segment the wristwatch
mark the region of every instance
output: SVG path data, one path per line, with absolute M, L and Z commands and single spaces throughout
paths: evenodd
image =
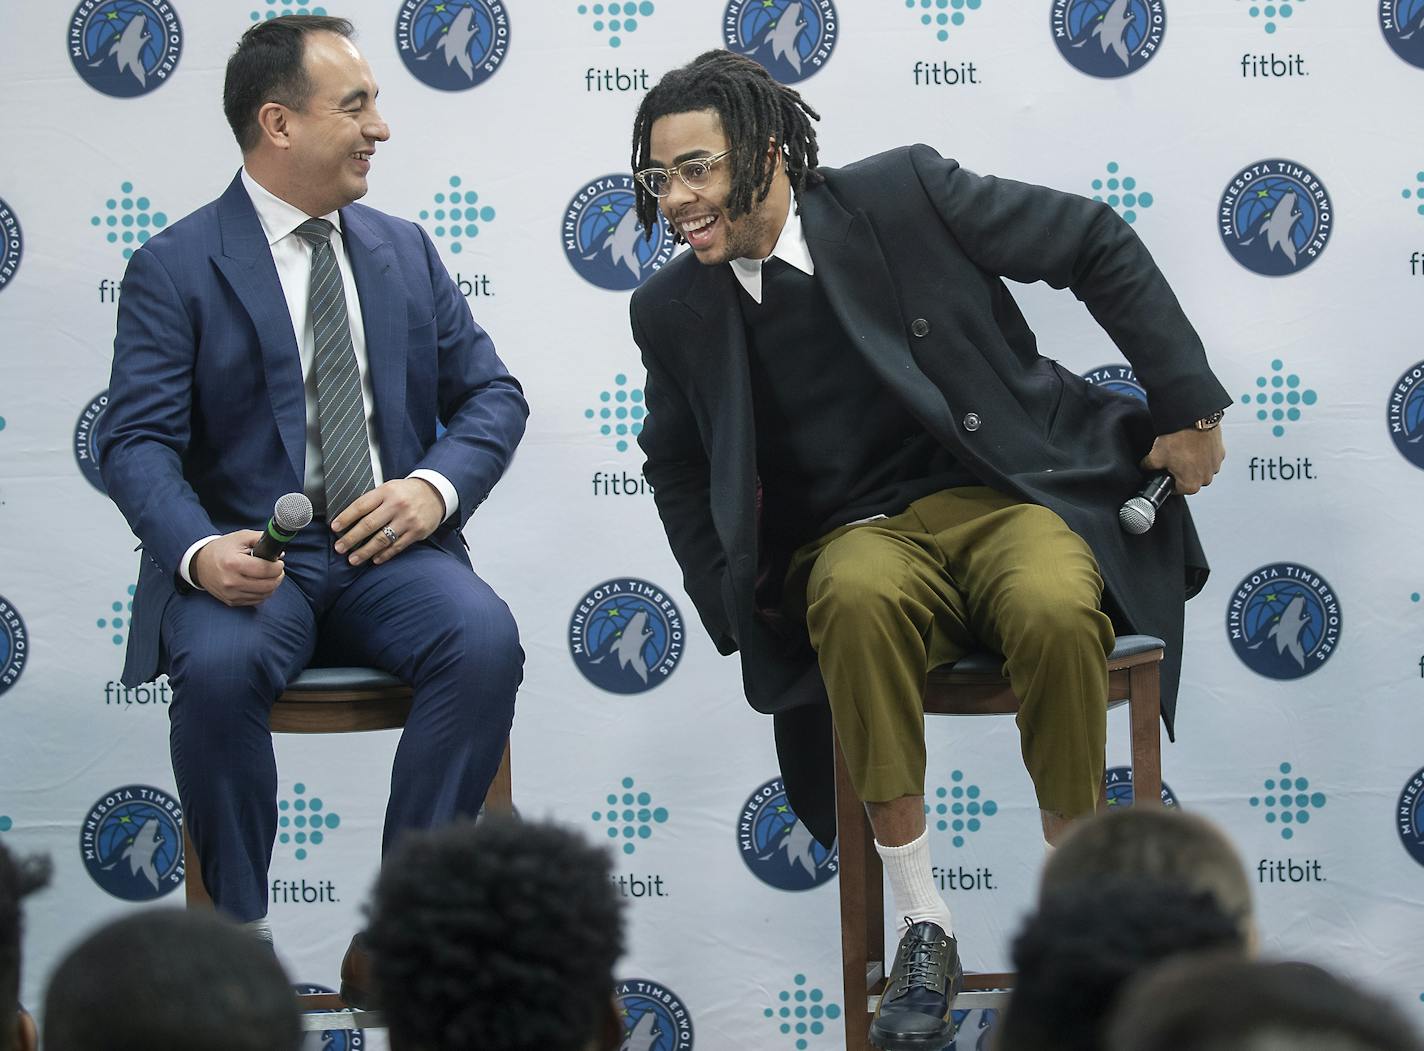
M 1217 428 L 1220 424 L 1224 416 L 1226 410 L 1224 408 L 1216 411 L 1203 418 L 1196 421 L 1194 425 L 1197 430 L 1202 431 L 1207 431 Z

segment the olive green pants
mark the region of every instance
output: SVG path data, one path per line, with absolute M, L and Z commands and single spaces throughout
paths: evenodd
M 786 613 L 804 617 L 827 689 L 836 729 L 854 785 L 863 801 L 878 802 L 924 794 L 926 763 L 923 702 L 927 671 L 979 648 L 1003 653 L 1005 673 L 1022 704 L 1017 717 L 1023 756 L 1042 809 L 1070 817 L 1094 811 L 1104 781 L 1107 677 L 1105 658 L 1115 643 L 1111 622 L 1099 606 L 1103 584 L 1091 549 L 1054 512 L 983 487 L 959 487 L 930 494 L 896 516 L 842 527 L 795 551 L 786 577 Z

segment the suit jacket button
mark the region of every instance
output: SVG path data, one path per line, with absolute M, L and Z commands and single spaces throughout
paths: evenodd
M 917 318 L 912 321 L 910 328 L 913 335 L 918 338 L 923 338 L 930 332 L 930 324 L 925 318 Z
M 962 424 L 965 430 L 972 432 L 977 431 L 981 425 L 981 419 L 976 413 L 970 412 L 963 417 Z

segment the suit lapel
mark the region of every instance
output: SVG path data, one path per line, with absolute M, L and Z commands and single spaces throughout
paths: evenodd
M 914 360 L 906 335 L 897 290 L 883 252 L 865 212 L 848 213 L 824 185 L 804 193 L 800 202 L 803 230 L 814 265 L 816 280 L 820 281 L 834 313 L 853 344 L 865 354 L 866 360 L 901 402 L 931 434 L 942 442 L 954 434 L 953 419 L 942 394 Z
M 347 207 L 340 211 L 348 257 L 360 298 L 368 365 L 375 404 L 375 425 L 380 444 L 383 476 L 390 479 L 402 473 L 399 456 L 402 422 L 405 418 L 406 382 L 408 349 L 405 299 L 397 275 L 393 273 L 394 253 L 392 246 L 356 209 Z
M 281 438 L 299 485 L 305 474 L 306 423 L 305 400 L 299 355 L 292 322 L 266 237 L 238 174 L 217 204 L 222 242 L 222 254 L 213 258 L 255 325 L 272 409 Z

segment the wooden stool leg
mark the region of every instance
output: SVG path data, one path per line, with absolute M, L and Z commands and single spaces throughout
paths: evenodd
M 488 791 L 484 804 L 484 809 L 491 813 L 507 816 L 513 812 L 512 789 L 512 760 L 510 743 L 506 741 L 501 763 Z
M 866 1010 L 868 968 L 878 962 L 883 973 L 883 901 L 882 872 L 863 805 L 854 790 L 838 739 L 835 744 L 836 795 L 843 976 L 843 1011 L 846 1051 L 864 1051 L 868 1046 L 869 1015 Z
M 1160 662 L 1151 662 L 1131 667 L 1129 687 L 1130 693 L 1129 707 L 1134 806 L 1161 807 L 1161 797 Z
M 186 908 L 212 908 L 213 904 L 202 879 L 201 866 L 185 823 L 183 827 L 183 842 L 185 883 L 184 887 Z

